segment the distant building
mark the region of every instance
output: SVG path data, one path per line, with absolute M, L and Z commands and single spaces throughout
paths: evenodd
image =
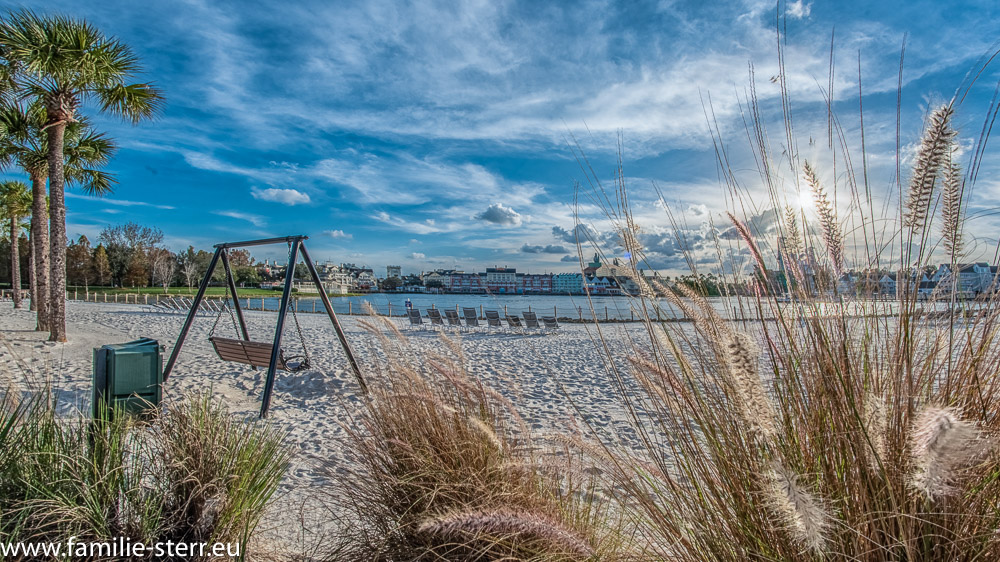
M 583 277 L 582 273 L 560 273 L 552 276 L 552 293 L 561 295 L 570 294 L 570 295 L 581 294 L 584 292 Z
M 401 266 L 395 265 L 386 265 L 386 278 L 402 278 L 401 271 Z
M 517 293 L 518 286 L 516 268 L 510 268 L 506 267 L 494 267 L 486 269 L 486 287 L 489 292 L 496 294 L 513 294 Z
M 520 292 L 527 294 L 548 294 L 552 293 L 553 287 L 553 274 L 525 274 L 518 276 L 520 281 Z
M 429 288 L 436 287 L 443 289 L 448 289 L 451 284 L 451 276 L 456 273 L 461 273 L 454 270 L 447 270 L 440 269 L 424 274 L 423 273 L 422 278 L 424 286 Z
M 622 291 L 617 279 L 610 276 L 603 277 L 599 276 L 589 276 L 584 279 L 585 285 L 585 289 L 592 295 L 607 295 L 612 296 L 617 295 L 621 295 Z
M 457 272 L 449 276 L 449 283 L 448 288 L 450 292 L 457 293 L 480 293 L 485 292 L 485 274 Z

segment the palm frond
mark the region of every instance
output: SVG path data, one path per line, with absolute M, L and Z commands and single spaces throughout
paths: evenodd
M 113 193 L 114 187 L 118 182 L 112 174 L 98 170 L 82 168 L 74 168 L 71 170 L 67 168 L 66 178 L 67 182 L 79 186 L 82 191 L 87 194 L 93 196 L 102 197 Z
M 136 123 L 142 120 L 151 118 L 158 112 L 162 105 L 163 99 L 161 91 L 150 83 L 141 83 L 139 84 L 118 84 L 97 90 L 95 94 L 102 105 L 101 109 Z

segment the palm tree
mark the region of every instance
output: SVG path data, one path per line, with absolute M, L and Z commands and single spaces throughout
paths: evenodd
M 95 102 L 102 112 L 116 114 L 135 123 L 154 115 L 162 101 L 161 93 L 149 83 L 126 84 L 128 80 L 140 71 L 138 60 L 129 47 L 113 37 L 107 37 L 87 22 L 59 16 L 40 16 L 27 9 L 9 13 L 0 23 L 0 54 L 12 69 L 14 80 L 24 95 L 36 98 L 44 105 L 47 119 L 44 128 L 47 134 L 50 211 L 50 304 L 49 317 L 50 341 L 66 341 L 65 310 L 65 257 L 66 243 L 64 186 L 66 178 L 64 168 L 64 142 L 67 125 L 77 120 L 76 112 L 85 101 Z
M 13 296 L 14 308 L 22 308 L 19 245 L 18 243 L 22 219 L 30 213 L 31 207 L 31 197 L 27 185 L 19 181 L 5 181 L 0 184 L 0 212 L 4 218 L 10 222 L 11 260 L 11 281 Z
M 0 166 L 14 162 L 29 175 L 32 188 L 31 237 L 32 273 L 35 281 L 32 287 L 32 308 L 36 310 L 36 331 L 49 331 L 49 247 L 47 222 L 49 205 L 46 193 L 46 180 L 48 176 L 48 137 L 43 129 L 47 120 L 44 109 L 36 104 L 24 110 L 14 105 L 0 111 L 0 123 L 6 127 L 8 134 L 5 141 L 0 143 Z M 117 148 L 113 140 L 92 130 L 87 119 L 81 118 L 67 125 L 64 138 L 64 174 L 67 183 L 79 185 L 85 193 L 98 196 L 110 194 L 115 181 L 112 175 L 94 168 L 106 164 Z

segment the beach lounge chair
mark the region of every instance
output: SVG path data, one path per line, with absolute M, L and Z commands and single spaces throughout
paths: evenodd
M 433 308 L 426 310 L 427 317 L 432 325 L 438 325 L 443 326 L 444 324 L 440 311 L 440 310 Z
M 479 327 L 478 318 L 475 308 L 463 308 L 463 313 L 467 328 L 468 327 Z
M 455 326 L 460 327 L 462 326 L 460 318 L 456 310 L 446 309 L 444 313 L 449 326 Z
M 547 316 L 542 318 L 543 323 L 546 329 L 557 330 L 559 329 L 559 325 L 556 318 L 551 316 Z
M 423 322 L 419 310 L 420 309 L 407 309 L 407 316 L 411 327 L 418 326 L 423 327 Z
M 524 322 L 524 327 L 530 329 L 540 329 L 541 327 L 538 321 L 536 313 L 531 311 L 527 311 L 522 313 L 522 318 Z
M 511 329 L 521 329 L 523 326 L 519 317 L 515 315 L 507 315 L 506 318 L 508 324 Z
M 501 320 L 498 311 L 494 310 L 486 310 L 485 314 L 488 326 L 493 327 L 502 328 Z

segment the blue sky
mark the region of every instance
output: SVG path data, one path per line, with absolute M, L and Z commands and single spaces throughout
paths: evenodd
M 49 1 L 7 5 L 84 18 L 134 47 L 147 71 L 143 78 L 163 88 L 168 103 L 157 120 L 133 127 L 105 117 L 94 120 L 118 140 L 122 148 L 110 167 L 120 182 L 113 196 L 99 200 L 76 194 L 69 199 L 68 232 L 93 238 L 105 226 L 131 220 L 161 228 L 172 250 L 224 241 L 305 233 L 314 259 L 366 263 L 382 275 L 386 264 L 399 264 L 406 274 L 440 267 L 478 270 L 497 263 L 535 272 L 576 270 L 575 214 L 608 254 L 618 253 L 610 223 L 590 196 L 587 177 L 574 153 L 578 142 L 598 179 L 612 188 L 620 138 L 624 173 L 651 266 L 670 272 L 684 267 L 654 184 L 706 263 L 714 253 L 702 240 L 727 206 L 706 114 L 707 107 L 751 201 L 750 215 L 767 211 L 744 128 L 750 62 L 754 67 L 757 96 L 777 155 L 782 148 L 774 3 L 750 1 L 690 2 L 329 2 L 111 1 Z M 861 62 L 869 171 L 877 194 L 891 193 L 895 165 L 896 91 L 900 46 L 907 35 L 900 114 L 904 156 L 911 152 L 929 108 L 950 98 L 980 57 L 996 48 L 1000 25 L 996 2 L 803 2 L 781 4 L 785 37 L 785 78 L 793 106 L 797 152 L 813 161 L 830 184 L 844 183 L 827 144 L 827 112 L 822 91 L 829 85 L 830 42 L 834 32 L 834 106 L 849 142 L 858 143 L 858 58 Z M 956 124 L 967 147 L 980 132 L 1000 67 L 989 67 L 960 108 Z M 990 207 L 1000 192 L 991 158 L 987 158 L 971 201 L 972 209 Z M 995 241 L 996 222 L 988 216 L 969 225 L 981 254 Z M 279 248 L 256 257 L 281 258 Z

